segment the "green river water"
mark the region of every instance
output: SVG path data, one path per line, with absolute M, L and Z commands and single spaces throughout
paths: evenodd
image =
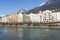
M 45 28 L 47 29 L 43 28 L 26 28 L 14 27 L 8 26 L 10 27 L 4 27 L 0 26 L 0 40 L 60 40 L 60 29 L 56 28 L 57 29 L 53 28 L 49 28 L 51 29 Z

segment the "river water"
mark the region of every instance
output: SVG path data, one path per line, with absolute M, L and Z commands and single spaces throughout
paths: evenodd
M 57 29 L 52 28 L 50 29 L 38 28 L 26 28 L 14 27 L 9 27 L 11 26 L 7 27 L 1 27 L 0 25 L 0 40 L 60 40 L 60 29 L 55 28 Z

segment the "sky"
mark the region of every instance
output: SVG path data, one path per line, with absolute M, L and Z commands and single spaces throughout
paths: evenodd
M 17 13 L 20 9 L 25 8 L 23 9 L 29 10 L 42 5 L 48 0 L 0 0 L 0 15 L 9 15 L 15 13 Z

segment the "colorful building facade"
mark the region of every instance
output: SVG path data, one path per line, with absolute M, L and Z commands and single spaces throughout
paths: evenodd
M 16 23 L 18 22 L 18 14 L 13 14 L 9 16 L 11 16 L 11 20 L 10 18 L 11 22 Z

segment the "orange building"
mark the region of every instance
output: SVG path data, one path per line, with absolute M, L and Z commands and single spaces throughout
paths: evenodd
M 11 17 L 11 22 L 16 23 L 18 22 L 18 14 L 12 14 Z

